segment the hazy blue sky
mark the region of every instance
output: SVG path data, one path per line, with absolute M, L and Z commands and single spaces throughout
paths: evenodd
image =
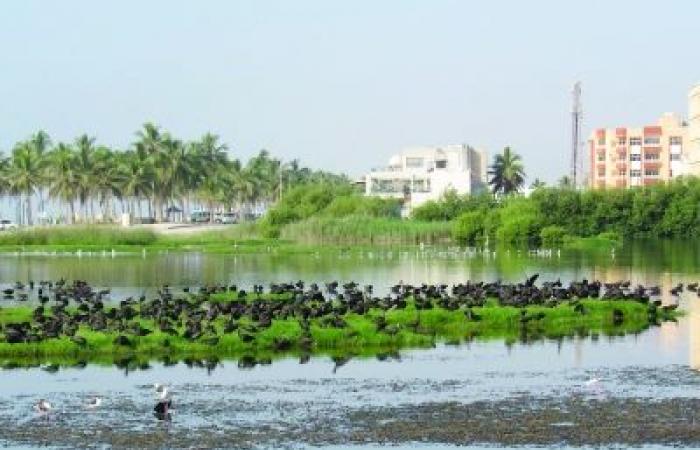
M 105 144 L 124 148 L 143 121 L 154 121 L 186 140 L 211 129 L 230 145 L 234 155 L 245 159 L 263 147 L 286 159 L 297 158 L 309 166 L 359 174 L 372 167 L 385 164 L 390 155 L 406 145 L 466 143 L 486 148 L 491 154 L 509 144 L 523 155 L 528 175 L 552 181 L 568 171 L 570 126 L 570 88 L 575 80 L 583 81 L 584 133 L 598 126 L 653 124 L 663 111 L 687 112 L 687 91 L 700 77 L 700 1 L 278 1 L 112 1 L 45 1 L 15 0 L 0 3 L 0 148 L 7 152 L 13 143 L 42 128 L 56 140 L 68 140 L 86 131 Z

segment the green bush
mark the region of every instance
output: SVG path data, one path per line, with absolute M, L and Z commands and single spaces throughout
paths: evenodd
M 480 209 L 488 210 L 495 207 L 496 203 L 494 198 L 491 194 L 486 193 L 459 195 L 453 190 L 448 190 L 439 201 L 429 201 L 412 211 L 412 218 L 424 221 L 442 221 L 455 219 L 463 213 Z
M 399 199 L 385 199 L 374 197 L 367 197 L 354 194 L 352 195 L 344 195 L 334 198 L 331 202 L 321 213 L 321 214 L 333 217 L 345 217 L 353 215 L 357 215 L 373 217 L 387 217 L 400 218 L 401 205 Z
M 542 228 L 540 232 L 540 241 L 543 245 L 548 246 L 561 245 L 565 240 L 567 235 L 566 231 L 563 227 L 555 225 L 551 225 Z
M 473 211 L 464 213 L 458 217 L 454 223 L 452 230 L 452 236 L 454 240 L 461 244 L 473 244 L 484 236 L 484 211 Z
M 506 243 L 517 243 L 536 242 L 539 238 L 539 233 L 542 226 L 540 217 L 536 205 L 527 198 L 515 197 L 514 198 L 506 199 L 500 211 L 499 225 L 496 231 L 496 237 L 499 242 Z

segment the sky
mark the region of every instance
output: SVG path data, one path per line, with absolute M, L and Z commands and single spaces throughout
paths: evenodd
M 99 143 L 119 148 L 128 148 L 142 123 L 151 120 L 181 139 L 194 139 L 211 130 L 229 145 L 232 156 L 245 160 L 263 148 L 286 160 L 298 158 L 304 165 L 356 175 L 386 164 L 391 155 L 408 146 L 466 143 L 494 154 L 507 145 L 522 156 L 529 181 L 537 177 L 552 183 L 569 171 L 571 90 L 574 81 L 582 81 L 583 131 L 586 137 L 594 127 L 653 124 L 664 111 L 687 114 L 687 92 L 700 78 L 699 33 L 700 1 L 506 1 L 392 0 L 314 1 L 178 1 L 8 0 L 0 3 L 0 151 L 9 152 L 14 143 L 43 128 L 57 141 L 70 141 L 83 132 L 97 137 Z

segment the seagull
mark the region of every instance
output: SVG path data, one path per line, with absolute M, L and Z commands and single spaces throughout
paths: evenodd
M 34 409 L 38 412 L 43 414 L 47 414 L 52 410 L 52 406 L 51 403 L 46 400 L 42 398 L 38 402 L 34 404 Z
M 100 407 L 102 403 L 102 398 L 98 396 L 96 396 L 89 399 L 85 406 L 86 409 L 96 409 Z

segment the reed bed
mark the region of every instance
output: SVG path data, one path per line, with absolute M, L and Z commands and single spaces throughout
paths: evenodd
M 310 244 L 368 245 L 433 244 L 451 242 L 451 225 L 447 222 L 428 222 L 413 220 L 404 220 L 392 218 L 375 218 L 363 216 L 349 216 L 340 218 L 328 217 L 314 217 L 284 226 L 281 231 L 281 238 L 293 241 Z
M 84 245 L 108 247 L 113 246 L 147 246 L 156 243 L 158 237 L 156 233 L 151 230 L 135 228 L 128 229 L 111 226 L 50 226 L 0 232 L 0 246 L 63 246 Z

